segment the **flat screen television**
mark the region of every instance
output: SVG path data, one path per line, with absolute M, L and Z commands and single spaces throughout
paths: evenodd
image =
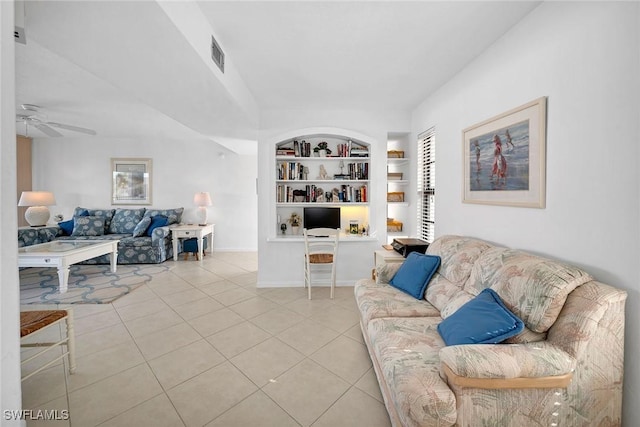
M 340 207 L 305 207 L 303 214 L 303 227 L 308 229 L 319 228 L 325 228 L 340 229 L 341 225 L 340 218 Z

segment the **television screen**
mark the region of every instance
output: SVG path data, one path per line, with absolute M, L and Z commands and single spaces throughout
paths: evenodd
M 319 228 L 326 228 L 339 229 L 341 225 L 340 220 L 340 207 L 305 207 L 303 217 L 303 227 L 308 229 Z

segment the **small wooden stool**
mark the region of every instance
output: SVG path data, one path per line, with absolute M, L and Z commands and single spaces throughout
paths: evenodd
M 71 309 L 67 310 L 49 310 L 27 311 L 20 313 L 20 328 L 21 341 L 35 333 L 43 330 L 57 324 L 63 320 L 66 322 L 66 337 L 56 342 L 21 343 L 21 347 L 47 347 L 47 348 L 22 361 L 21 365 L 25 364 L 58 346 L 66 346 L 66 350 L 62 354 L 31 373 L 22 377 L 22 381 L 25 380 L 53 364 L 57 361 L 67 356 L 69 365 L 69 373 L 73 374 L 76 368 L 75 359 L 75 341 L 74 336 L 73 313 Z
M 187 260 L 189 253 L 194 253 L 196 260 L 199 260 L 198 253 L 198 245 L 197 238 L 190 238 L 183 241 L 184 260 Z M 207 239 L 205 236 L 203 239 L 203 257 L 206 255 L 205 251 L 207 248 Z

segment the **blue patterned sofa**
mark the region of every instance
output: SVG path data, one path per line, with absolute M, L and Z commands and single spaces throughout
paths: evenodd
M 92 209 L 77 207 L 74 211 L 74 218 L 54 226 L 38 228 L 19 228 L 18 233 L 18 243 L 19 247 L 27 246 L 57 240 L 120 240 L 118 247 L 118 264 L 144 264 L 161 263 L 173 256 L 171 225 L 180 223 L 184 208 L 168 209 L 163 210 L 140 208 Z M 89 264 L 109 264 L 109 254 L 83 262 Z
M 384 264 L 376 268 L 377 280 L 363 279 L 355 284 L 355 296 L 360 313 L 362 330 L 393 427 L 461 426 L 619 426 L 621 422 L 625 308 L 626 292 L 598 282 L 578 268 L 521 251 L 493 245 L 477 239 L 457 236 L 441 236 L 428 247 L 427 255 L 440 257 L 441 263 L 420 300 L 397 289 L 395 277 L 405 263 Z M 502 304 L 523 322 L 506 340 L 493 334 L 503 332 L 494 322 L 500 310 L 497 302 L 484 311 L 473 310 L 483 295 L 496 292 Z M 453 325 L 448 331 L 462 335 L 463 340 L 451 341 L 443 324 Z

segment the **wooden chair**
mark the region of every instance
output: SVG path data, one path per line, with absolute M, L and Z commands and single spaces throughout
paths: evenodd
M 308 298 L 311 299 L 312 270 L 315 271 L 329 273 L 328 267 L 330 267 L 330 275 L 328 280 L 331 287 L 330 294 L 330 298 L 333 299 L 336 279 L 336 269 L 339 229 L 323 228 L 307 229 L 303 229 L 305 249 L 304 284 L 308 289 Z
M 65 357 L 68 357 L 68 363 L 69 373 L 73 374 L 76 368 L 75 359 L 75 341 L 74 336 L 73 313 L 71 309 L 68 310 L 49 310 L 25 311 L 20 313 L 20 323 L 21 347 L 46 347 L 45 349 L 27 358 L 21 362 L 22 366 L 31 361 L 45 354 L 51 350 L 59 346 L 66 346 L 61 355 L 55 358 L 29 374 L 22 377 L 22 382 Z M 65 337 L 55 342 L 31 342 L 27 343 L 23 342 L 34 334 L 58 324 L 64 320 L 67 327 Z

